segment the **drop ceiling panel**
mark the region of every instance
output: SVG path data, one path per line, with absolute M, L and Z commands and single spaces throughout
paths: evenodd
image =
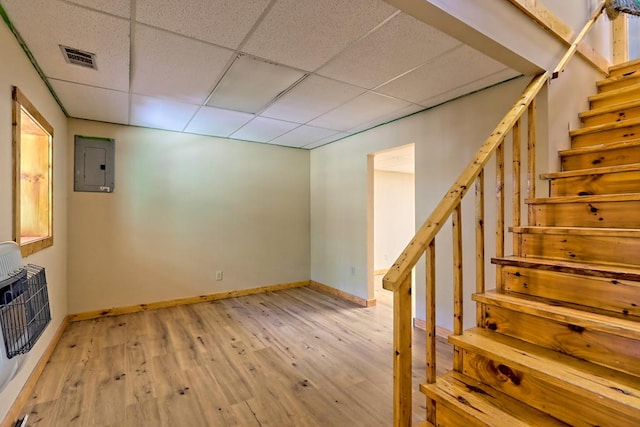
M 311 75 L 260 114 L 261 116 L 292 121 L 300 123 L 305 123 L 317 117 L 363 93 L 363 89 L 340 82 L 315 75 Z
M 229 48 L 236 49 L 270 2 L 269 0 L 192 0 L 186 1 L 164 0 L 137 0 L 135 4 L 137 21 Z
M 426 64 L 418 69 L 379 88 L 375 91 L 417 103 L 425 99 L 433 97 L 497 72 L 503 70 L 505 66 L 467 46 L 461 46 Z
M 200 134 L 223 137 L 227 137 L 237 130 L 242 126 L 255 117 L 253 114 L 244 113 L 235 111 L 227 110 L 204 106 L 198 112 L 184 131 Z
M 306 145 L 301 148 L 307 149 L 311 149 L 319 147 L 336 141 L 345 137 L 349 136 L 349 133 L 340 132 L 331 136 L 315 142 Z
M 129 109 L 129 93 L 99 88 L 56 80 L 51 80 L 52 86 L 68 113 L 72 117 L 121 124 L 128 124 Z
M 339 133 L 334 130 L 327 129 L 304 125 L 303 125 L 269 142 L 273 144 L 295 147 L 302 147 L 312 143 Z
M 176 102 L 138 95 L 131 95 L 131 125 L 177 131 L 182 131 L 198 109 L 198 106 L 184 103 Z
M 417 112 L 426 109 L 421 105 L 411 104 L 406 107 L 392 112 L 376 118 L 375 119 L 361 124 L 352 128 L 348 129 L 348 133 L 355 133 L 367 130 L 373 127 L 404 117 Z
M 50 0 L 3 0 L 3 4 L 13 23 L 25 41 L 47 77 L 122 91 L 129 91 L 129 21 L 63 2 Z M 59 47 L 60 44 L 96 54 L 98 71 L 66 63 Z
M 68 0 L 69 2 L 95 9 L 101 11 L 119 16 L 125 18 L 130 18 L 131 12 L 130 4 L 132 0 L 111 0 L 107 1 L 101 0 Z
M 251 121 L 240 129 L 231 135 L 232 138 L 261 142 L 267 142 L 299 126 L 299 124 L 271 119 L 260 117 L 256 117 Z
M 339 80 L 370 89 L 425 63 L 429 60 L 461 44 L 458 41 L 406 14 L 398 14 L 382 26 L 361 40 L 345 50 L 339 55 L 318 71 L 318 73 Z
M 209 106 L 217 107 L 252 113 L 256 113 L 266 106 L 279 94 L 287 89 L 297 81 L 303 77 L 303 73 L 288 67 L 267 62 L 246 56 L 240 56 L 234 62 L 215 89 L 208 103 Z
M 392 98 L 369 92 L 368 92 L 341 106 L 309 122 L 310 125 L 332 129 L 345 131 L 352 128 L 375 119 L 402 109 L 409 106 L 409 103 Z
M 132 78 L 131 89 L 134 93 L 176 100 L 191 103 L 203 104 L 233 55 L 233 51 L 185 37 L 143 25 L 137 24 L 134 30 L 134 44 L 132 60 Z
M 282 63 L 309 71 L 315 70 L 331 58 L 393 14 L 397 10 L 380 0 L 328 0 L 318 1 L 278 0 L 244 46 L 243 51 Z

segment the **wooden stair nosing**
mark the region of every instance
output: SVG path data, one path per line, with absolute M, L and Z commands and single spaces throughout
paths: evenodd
M 442 405 L 455 412 L 470 423 L 480 422 L 487 426 L 494 427 L 512 426 L 523 427 L 538 426 L 542 427 L 565 426 L 568 425 L 480 382 L 453 371 L 450 371 L 438 377 L 435 384 L 420 384 L 420 391 L 436 401 L 436 415 L 438 410 L 438 406 Z
M 528 258 L 512 256 L 513 257 L 492 258 L 491 262 L 496 265 L 538 269 L 548 271 L 578 275 L 611 279 L 635 281 L 640 281 L 640 269 L 633 269 L 626 266 L 616 266 L 601 264 L 591 264 L 563 261 L 561 262 L 553 259 L 533 258 Z
M 586 176 L 595 176 L 609 174 L 640 171 L 640 163 L 629 164 L 612 166 L 588 168 L 568 171 L 563 171 L 540 174 L 540 179 L 549 180 L 573 177 Z
M 565 150 L 559 150 L 559 157 L 584 154 L 596 152 L 607 151 L 629 148 L 640 146 L 640 138 L 636 138 L 638 139 L 617 142 L 613 142 L 577 148 L 573 148 Z
M 532 205 L 541 204 L 551 204 L 574 203 L 587 203 L 610 202 L 640 201 L 640 193 L 625 193 L 623 194 L 611 194 L 597 195 L 575 196 L 563 196 L 540 198 L 530 199 L 526 199 L 525 203 Z
M 630 229 L 618 228 L 582 227 L 553 226 L 520 226 L 516 227 L 509 227 L 510 232 L 518 234 L 536 234 L 559 235 L 577 235 L 598 236 L 627 238 L 640 238 L 640 229 L 628 228 Z
M 582 120 L 594 117 L 603 114 L 613 113 L 624 110 L 633 108 L 640 107 L 640 100 L 633 100 L 631 101 L 627 101 L 616 104 L 596 108 L 584 111 L 579 114 L 579 118 Z
M 498 306 L 551 320 L 573 325 L 640 341 L 640 322 L 577 309 L 534 299 L 529 297 L 501 293 L 494 291 L 487 291 L 482 294 L 473 294 L 472 299 L 477 302 Z
M 616 121 L 603 124 L 595 125 L 572 130 L 569 133 L 570 137 L 574 137 L 612 130 L 620 129 L 624 128 L 637 126 L 640 125 L 640 118 L 633 118 L 620 121 Z
M 628 68 L 636 67 L 640 68 L 640 58 L 636 59 L 625 62 L 618 64 L 613 65 L 609 67 L 609 75 L 623 69 Z
M 631 80 L 635 79 L 640 78 L 640 72 L 636 69 L 619 75 L 611 76 L 607 78 L 600 80 L 596 82 L 596 87 L 601 88 L 610 84 L 621 82 L 627 80 Z
M 637 377 L 581 360 L 564 354 L 481 328 L 474 328 L 466 331 L 460 336 L 451 335 L 448 340 L 452 345 L 466 349 L 482 356 L 499 362 L 519 371 L 526 372 L 535 377 L 544 377 L 547 382 L 568 391 L 581 395 L 593 395 L 600 399 L 607 399 L 606 405 L 628 415 L 637 417 L 640 413 L 640 381 Z
M 606 100 L 608 98 L 614 98 L 617 96 L 632 93 L 640 90 L 640 83 L 636 83 L 625 87 L 611 90 L 610 91 L 602 92 L 596 94 L 588 97 L 588 100 L 590 103 L 594 101 Z

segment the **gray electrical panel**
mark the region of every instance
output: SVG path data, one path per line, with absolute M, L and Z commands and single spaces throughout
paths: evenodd
M 74 176 L 74 191 L 91 192 L 113 192 L 114 188 L 115 168 L 115 141 L 112 139 L 92 137 L 88 137 L 76 135 L 74 143 L 75 147 Z

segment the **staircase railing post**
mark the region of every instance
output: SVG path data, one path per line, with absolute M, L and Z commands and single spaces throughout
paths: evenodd
M 435 285 L 436 281 L 435 246 L 435 239 L 432 239 L 426 250 L 426 330 L 427 334 L 426 345 L 426 382 L 429 384 L 435 383 L 436 379 L 436 290 Z M 435 425 L 436 421 L 435 414 L 435 401 L 427 396 L 427 421 Z
M 536 197 L 536 122 L 537 118 L 536 107 L 536 102 L 537 98 L 533 98 L 528 108 L 528 113 L 527 117 L 528 127 L 527 154 L 527 199 L 532 199 Z M 535 225 L 535 208 L 530 204 L 528 211 L 528 225 Z
M 496 257 L 504 257 L 504 245 L 505 209 L 504 186 L 504 137 L 496 150 L 496 228 L 495 232 L 496 238 Z M 502 290 L 501 272 L 498 266 L 496 273 L 496 289 Z
M 475 204 L 476 218 L 476 293 L 483 293 L 485 290 L 485 218 L 484 193 L 484 168 L 477 177 L 476 184 L 476 202 Z M 483 318 L 481 304 L 476 304 L 476 324 L 480 327 Z
M 401 284 L 394 296 L 394 301 L 393 305 L 394 313 L 394 381 L 394 426 L 399 427 L 410 427 L 412 423 L 412 350 L 411 288 L 412 278 L 410 273 Z
M 461 335 L 463 331 L 463 300 L 464 296 L 463 291 L 462 237 L 462 208 L 460 202 L 456 207 L 452 214 L 453 242 L 453 274 L 454 296 L 454 335 Z M 454 348 L 454 353 L 453 366 L 455 370 L 461 370 L 462 366 L 462 358 L 459 350 Z

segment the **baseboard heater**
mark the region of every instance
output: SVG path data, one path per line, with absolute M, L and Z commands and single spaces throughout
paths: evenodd
M 18 245 L 14 242 L 1 242 L 0 248 L 0 393 L 20 370 L 27 359 L 28 354 L 44 331 L 51 319 L 45 272 L 44 267 L 28 264 L 24 266 Z

